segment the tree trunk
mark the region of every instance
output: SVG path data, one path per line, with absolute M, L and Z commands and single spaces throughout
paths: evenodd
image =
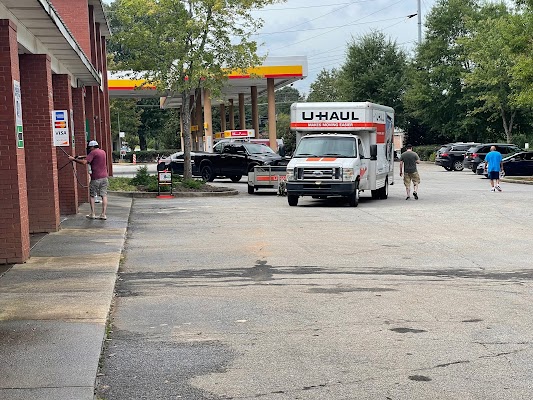
M 508 123 L 506 113 L 504 109 L 504 108 L 500 106 L 500 111 L 502 119 L 503 128 L 506 135 L 506 139 L 507 143 L 511 143 L 512 141 L 512 134 L 513 124 L 514 118 L 516 114 L 516 111 L 512 112 L 511 115 L 509 122 Z
M 191 156 L 191 121 L 190 100 L 190 96 L 186 93 L 182 93 L 182 106 L 180 112 L 181 119 L 183 122 L 183 130 L 182 134 L 184 139 L 184 171 L 183 176 L 184 180 L 192 179 Z

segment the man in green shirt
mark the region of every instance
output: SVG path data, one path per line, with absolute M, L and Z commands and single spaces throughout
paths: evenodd
M 412 150 L 412 145 L 408 144 L 405 152 L 401 154 L 400 159 L 400 177 L 404 176 L 403 177 L 404 184 L 406 188 L 406 193 L 407 195 L 406 200 L 410 200 L 410 189 L 411 181 L 413 184 L 413 195 L 416 200 L 418 200 L 418 195 L 417 193 L 418 185 L 420 182 L 420 178 L 419 174 L 417 170 L 417 166 L 420 162 L 420 159 L 417 153 Z

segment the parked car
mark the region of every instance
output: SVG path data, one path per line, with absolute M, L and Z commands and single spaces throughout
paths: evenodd
M 486 155 L 490 150 L 491 146 L 495 146 L 497 151 L 501 153 L 503 157 L 517 153 L 523 151 L 518 146 L 514 144 L 500 143 L 488 143 L 472 147 L 466 152 L 463 164 L 464 168 L 472 170 L 475 173 L 479 173 L 477 168 L 480 163 L 484 161 Z
M 462 171 L 464 167 L 463 168 L 463 163 L 465 155 L 468 149 L 474 146 L 479 145 L 479 143 L 469 142 L 471 143 L 458 142 L 444 145 L 438 150 L 436 155 L 435 164 L 441 166 L 449 171 Z
M 527 151 L 514 154 L 510 156 L 503 158 L 502 162 L 503 164 L 503 170 L 500 176 L 533 176 L 533 151 Z M 478 174 L 482 174 L 488 178 L 487 167 L 485 162 L 484 162 L 479 164 L 477 168 Z
M 191 152 L 192 172 L 193 176 L 200 176 L 204 181 L 209 182 L 213 181 L 217 176 L 230 178 L 233 182 L 237 182 L 245 175 L 257 165 L 286 165 L 289 161 L 275 153 L 271 148 L 265 145 L 245 142 L 235 142 L 221 142 L 214 146 L 214 153 L 204 152 Z M 183 175 L 184 167 L 184 152 L 177 152 L 166 158 L 161 159 L 157 167 L 158 171 L 167 169 L 171 169 L 173 173 Z

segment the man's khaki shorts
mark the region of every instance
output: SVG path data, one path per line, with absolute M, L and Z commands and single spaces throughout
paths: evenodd
M 404 172 L 403 180 L 406 187 L 410 187 L 411 182 L 413 182 L 413 184 L 418 185 L 420 182 L 420 177 L 418 172 L 408 173 L 406 173 Z
M 91 180 L 90 183 L 89 187 L 90 197 L 95 197 L 98 195 L 102 197 L 107 196 L 108 184 L 108 179 L 107 177 L 105 178 L 98 179 L 94 180 Z

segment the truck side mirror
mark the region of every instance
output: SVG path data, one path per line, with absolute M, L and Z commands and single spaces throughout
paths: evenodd
M 370 146 L 370 160 L 375 161 L 373 160 L 377 160 L 377 145 L 373 144 L 371 145 Z

